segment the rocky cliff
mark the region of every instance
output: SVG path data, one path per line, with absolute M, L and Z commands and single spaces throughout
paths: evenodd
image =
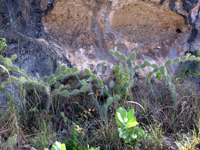
M 131 62 L 135 65 L 141 64 L 145 59 L 160 65 L 164 64 L 169 59 L 173 59 L 177 57 L 182 57 L 186 51 L 193 51 L 200 48 L 200 39 L 199 35 L 200 25 L 199 11 L 200 5 L 199 1 L 195 0 L 147 0 L 149 1 L 136 0 L 60 0 L 1 0 L 0 5 L 0 35 L 7 38 L 9 46 L 6 53 L 9 57 L 13 52 L 17 54 L 19 59 L 16 60 L 16 65 L 23 69 L 27 68 L 27 71 L 34 76 L 37 71 L 42 76 L 49 75 L 56 69 L 56 61 L 60 60 L 69 67 L 76 65 L 80 70 L 88 68 L 95 72 L 97 66 L 103 61 L 107 62 L 105 66 L 99 74 L 104 81 L 110 77 L 112 65 L 120 62 L 117 57 L 113 56 L 108 52 L 116 46 L 121 54 L 128 56 L 133 52 L 137 52 L 137 58 Z M 144 70 L 138 70 L 142 78 L 151 68 L 147 68 Z M 171 67 L 173 73 L 180 68 L 177 64 Z

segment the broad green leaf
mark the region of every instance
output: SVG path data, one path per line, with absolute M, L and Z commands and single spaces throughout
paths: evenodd
M 173 63 L 178 63 L 180 61 L 179 58 L 177 58 L 173 60 Z
M 6 60 L 5 61 L 7 66 L 12 67 L 12 60 L 10 58 L 6 58 Z
M 107 110 L 108 108 L 105 104 L 103 107 L 103 111 L 104 115 L 107 115 Z
M 20 73 L 22 76 L 27 77 L 27 76 L 24 70 L 21 70 Z
M 85 72 L 87 75 L 91 75 L 91 74 L 90 70 L 86 68 L 85 71 Z
M 87 91 L 88 89 L 88 87 L 86 86 L 82 86 L 80 90 L 80 92 L 84 92 L 83 93 Z
M 15 133 L 15 136 L 9 139 L 7 145 L 7 147 L 9 147 L 15 143 L 17 139 L 17 135 Z
M 115 46 L 114 50 L 116 53 L 117 50 L 117 46 Z
M 136 70 L 140 68 L 140 66 L 136 65 L 138 66 L 135 66 L 134 70 Z
M 196 61 L 200 61 L 200 57 L 196 57 Z
M 187 57 L 183 57 L 180 61 L 187 61 Z
M 61 80 L 65 78 L 65 75 L 62 74 L 60 75 L 55 79 Z
M 44 77 L 43 80 L 45 82 L 49 81 L 48 80 L 48 77 Z
M 148 77 L 145 78 L 145 79 L 147 83 L 150 83 L 150 81 Z
M 156 79 L 157 77 L 160 81 L 162 77 L 162 74 L 159 72 L 156 73 Z
M 101 79 L 97 79 L 97 82 L 100 87 L 103 88 L 103 83 Z
M 69 94 L 74 95 L 75 95 L 79 93 L 79 90 L 76 89 L 74 90 Z
M 24 77 L 20 77 L 19 80 L 19 82 L 23 84 L 27 82 L 27 81 Z
M 61 70 L 61 72 L 64 72 L 66 69 L 66 65 L 62 65 Z
M 161 73 L 166 76 L 166 70 L 164 66 L 161 66 L 160 69 Z
M 108 98 L 106 104 L 107 102 L 107 106 L 109 106 L 113 101 L 113 97 L 110 97 Z
M 93 81 L 93 77 L 89 77 L 91 78 L 87 79 L 87 82 L 89 82 Z
M 169 76 L 165 76 L 165 79 L 168 84 L 172 83 L 171 82 L 171 80 Z
M 70 93 L 66 90 L 62 91 L 61 90 L 60 95 L 61 95 L 65 97 L 69 96 Z
M 17 78 L 13 76 L 10 77 L 10 82 L 12 83 L 19 80 L 17 79 L 19 78 Z
M 120 128 L 118 128 L 119 136 L 121 138 L 125 139 L 129 136 L 129 132 L 127 130 Z
M 157 72 L 159 68 L 155 68 L 153 71 L 153 73 Z
M 51 95 L 55 95 L 59 94 L 59 91 L 60 90 L 56 89 L 52 91 L 54 92 L 51 93 Z
M 152 67 L 156 69 L 160 67 L 159 66 L 155 64 L 152 64 Z
M 128 111 L 127 116 L 128 119 L 127 123 L 135 122 L 136 120 L 135 115 L 134 117 L 135 112 L 134 109 L 132 109 Z
M 173 84 L 169 84 L 170 89 L 172 92 L 173 94 L 175 90 L 174 88 L 174 85 Z
M 57 77 L 59 74 L 60 76 L 60 71 L 61 70 L 57 69 L 54 75 Z
M 127 66 L 128 64 L 129 68 L 132 68 L 132 63 L 130 59 L 127 60 Z
M 60 150 L 61 148 L 61 143 L 57 141 L 52 145 L 52 150 Z
M 11 57 L 11 60 L 15 60 L 17 57 L 16 53 L 15 55 L 14 53 Z
M 34 88 L 34 86 L 32 85 L 28 85 L 27 88 L 29 90 L 33 90 Z
M 20 72 L 19 71 L 18 67 L 14 66 L 12 67 L 12 71 L 16 72 Z
M 111 80 L 109 84 L 109 85 L 112 89 L 114 86 L 115 85 L 113 80 Z
M 139 124 L 138 123 L 137 121 L 134 122 L 132 122 L 128 124 L 126 128 L 129 129 L 127 128 L 131 128 Z
M 84 85 L 88 85 L 88 84 L 85 80 L 84 78 L 82 81 L 81 79 L 81 84 Z
M 116 112 L 116 116 L 115 114 L 116 121 L 119 126 L 124 127 L 125 126 L 124 121 L 124 119 L 127 115 L 127 111 L 123 108 L 122 107 L 118 108 L 118 110 Z
M 116 57 L 117 56 L 120 56 L 120 53 L 119 52 L 115 52 Z
M 153 74 L 153 72 L 149 72 L 148 77 L 149 79 Z
M 68 68 L 69 69 L 66 69 L 65 73 L 68 74 L 72 71 Z
M 105 62 L 103 62 L 99 65 L 101 66 L 104 66 Z
M 22 92 L 23 88 L 23 85 L 19 83 L 18 86 L 18 87 Z
M 115 52 L 111 50 L 109 52 L 112 54 L 116 53 Z
M 145 68 L 146 66 L 147 65 L 144 64 L 140 65 L 140 68 Z
M 125 55 L 120 55 L 121 59 L 126 61 L 127 59 Z
M 4 82 L 1 84 L 1 88 L 5 88 L 8 83 L 9 82 Z
M 191 61 L 194 60 L 195 60 L 196 57 L 195 56 L 191 56 L 187 59 Z
M 174 92 L 172 96 L 175 101 L 177 98 L 177 96 Z
M 39 85 L 44 87 L 45 86 L 43 81 L 39 81 Z
M 145 66 L 151 66 L 151 63 L 148 61 L 144 61 Z
M 94 74 L 91 75 L 93 79 L 97 80 L 97 76 Z
M 60 61 L 59 61 L 57 62 L 58 68 L 60 71 L 61 63 Z
M 116 101 L 120 99 L 120 96 L 119 95 L 115 95 L 113 98 L 114 101 Z
M 55 77 L 53 76 L 51 76 L 48 80 L 48 85 L 50 85 L 55 81 Z
M 78 68 L 77 67 L 73 67 L 71 70 L 73 73 L 78 71 Z
M 0 57 L 0 61 L 5 61 L 5 59 L 1 54 Z
M 166 67 L 171 65 L 173 63 L 172 60 L 168 60 L 165 64 L 164 66 Z
M 23 89 L 23 97 L 27 96 L 26 95 L 26 89 Z
M 65 144 L 62 144 L 61 146 L 61 150 L 66 150 L 66 148 Z
M 130 60 L 135 58 L 136 57 L 136 53 L 132 53 L 129 59 L 130 59 Z

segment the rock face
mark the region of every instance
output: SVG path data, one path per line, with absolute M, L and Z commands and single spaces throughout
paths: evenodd
M 97 67 L 102 61 L 106 62 L 105 67 L 100 70 L 99 75 L 103 80 L 109 80 L 111 74 L 112 74 L 112 65 L 124 62 L 113 56 L 108 52 L 116 46 L 119 52 L 128 56 L 133 52 L 137 52 L 137 57 L 133 62 L 134 65 L 141 64 L 144 59 L 162 66 L 168 59 L 173 59 L 177 57 L 183 57 L 186 51 L 193 51 L 199 48 L 200 39 L 198 34 L 200 27 L 200 22 L 199 13 L 200 3 L 196 0 L 152 0 L 148 1 L 134 0 L 115 0 L 111 1 L 107 0 L 16 0 L 2 0 L 0 3 L 0 35 L 7 38 L 9 42 L 9 48 L 11 53 L 17 53 L 20 59 L 16 60 L 16 64 L 25 70 L 26 66 L 33 77 L 37 71 L 42 76 L 48 75 L 54 71 L 56 67 L 56 61 L 60 60 L 69 67 L 76 65 L 81 70 L 88 68 L 95 72 Z M 139 71 L 140 77 L 144 77 L 152 68 L 147 68 Z M 170 67 L 173 74 L 181 68 L 178 64 Z M 13 39 L 9 41 L 9 38 Z

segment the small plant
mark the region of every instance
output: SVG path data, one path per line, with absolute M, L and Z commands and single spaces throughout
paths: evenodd
M 136 121 L 136 117 L 134 115 L 134 109 L 129 110 L 127 114 L 127 112 L 124 108 L 120 107 L 116 112 L 116 121 L 120 128 L 118 128 L 119 136 L 119 137 L 123 139 L 125 143 L 134 144 L 134 146 L 139 147 L 142 145 L 139 142 L 147 136 L 147 134 L 141 128 L 136 126 L 137 124 L 138 126 L 138 122 Z
M 52 146 L 51 150 L 66 150 L 66 148 L 65 144 L 61 144 L 60 142 L 56 141 Z

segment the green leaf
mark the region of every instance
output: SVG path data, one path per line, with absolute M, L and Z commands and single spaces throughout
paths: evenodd
M 103 111 L 104 115 L 107 115 L 107 106 L 105 104 L 103 107 Z
M 131 76 L 130 76 L 132 80 L 135 74 L 135 70 L 133 69 L 131 69 Z
M 86 68 L 85 71 L 85 72 L 87 75 L 91 75 L 91 74 L 90 70 Z
M 61 70 L 57 69 L 54 75 L 57 77 L 59 74 L 60 76 L 60 71 Z
M 78 71 L 78 68 L 77 67 L 73 67 L 71 70 L 73 73 Z
M 59 61 L 57 62 L 58 68 L 60 71 L 61 63 L 60 61 Z
M 126 128 L 129 129 L 127 128 L 131 128 L 139 124 L 138 123 L 137 121 L 134 122 L 132 122 L 128 124 Z
M 105 62 L 102 62 L 100 65 L 101 67 L 104 66 Z
M 56 89 L 52 91 L 54 92 L 51 93 L 51 95 L 55 95 L 59 94 L 59 91 L 60 90 Z
M 65 78 L 65 75 L 62 74 L 60 75 L 55 79 L 61 80 Z
M 50 85 L 55 81 L 55 77 L 53 76 L 51 76 L 48 80 L 48 85 Z
M 145 66 L 151 66 L 151 63 L 148 61 L 144 61 Z
M 61 148 L 60 150 L 66 150 L 66 147 L 64 143 L 63 145 L 62 143 Z
M 103 88 L 103 83 L 101 79 L 97 79 L 97 82 L 100 87 Z
M 155 68 L 153 71 L 153 73 L 157 72 L 159 68 Z
M 45 82 L 49 81 L 48 80 L 48 77 L 44 77 L 43 80 Z
M 200 57 L 196 57 L 195 61 L 196 59 L 196 61 L 200 61 Z
M 135 66 L 134 70 L 136 70 L 140 68 L 140 66 L 136 65 L 138 66 Z
M 27 77 L 27 76 L 24 70 L 22 70 L 19 72 L 22 76 Z
M 19 82 L 23 84 L 27 82 L 27 81 L 24 77 L 20 77 L 19 80 Z
M 0 57 L 0 61 L 5 61 L 5 59 L 1 54 Z
M 27 96 L 26 95 L 26 89 L 23 89 L 23 97 Z
M 11 57 L 11 60 L 15 60 L 17 57 L 16 53 L 15 55 L 14 53 Z
M 109 106 L 113 101 L 113 97 L 109 97 L 107 100 L 107 104 L 105 105 Z
M 136 53 L 132 53 L 129 59 L 130 59 L 130 60 L 135 58 L 136 57 Z
M 94 74 L 91 75 L 93 79 L 97 80 L 97 76 Z
M 165 79 L 168 84 L 172 83 L 171 82 L 171 80 L 169 76 L 165 76 Z
M 5 88 L 8 83 L 9 82 L 4 82 L 1 84 L 1 88 Z
M 126 139 L 129 135 L 129 133 L 126 129 L 118 128 L 119 136 L 121 138 Z
M 45 86 L 43 81 L 39 81 L 39 85 L 43 87 Z
M 117 95 L 113 97 L 113 100 L 116 101 L 120 99 L 120 97 L 121 96 Z
M 61 72 L 64 72 L 66 69 L 66 65 L 62 65 L 61 70 Z
M 62 91 L 61 90 L 60 95 L 61 95 L 65 97 L 69 96 L 70 93 L 66 90 Z
M 115 46 L 114 50 L 116 53 L 117 47 L 117 46 Z
M 113 88 L 115 84 L 113 80 L 111 80 L 109 84 L 110 87 Z
M 152 64 L 152 67 L 156 69 L 160 67 L 159 66 L 155 64 Z
M 173 84 L 169 84 L 170 89 L 172 92 L 173 94 L 175 90 L 175 89 Z
M 112 54 L 116 53 L 115 52 L 111 50 L 109 52 Z
M 177 96 L 174 92 L 172 96 L 175 101 L 177 98 Z
M 23 85 L 19 83 L 18 86 L 18 87 L 22 92 L 23 88 Z
M 195 60 L 196 57 L 195 56 L 191 56 L 187 59 L 191 61 Z
M 127 117 L 128 119 L 127 124 L 128 124 L 132 122 L 136 122 L 136 117 L 134 116 L 135 112 L 134 109 L 132 109 L 128 111 Z
M 14 144 L 15 143 L 17 139 L 17 135 L 15 135 L 15 136 L 9 139 L 7 144 L 7 148 Z
M 18 79 L 16 77 L 12 76 L 10 78 L 10 82 L 12 83 L 16 81 L 18 81 Z
M 14 66 L 12 67 L 12 71 L 16 72 L 20 72 L 19 71 L 18 67 Z
M 164 66 L 161 66 L 160 69 L 161 73 L 166 76 L 166 70 Z
M 141 67 L 139 68 L 145 68 L 146 67 L 145 64 L 143 64 L 139 66 Z
M 91 78 L 87 79 L 87 82 L 89 82 L 93 81 L 93 77 L 89 77 Z
M 33 90 L 34 88 L 34 86 L 32 85 L 28 85 L 27 88 L 29 90 Z
M 134 81 L 132 80 L 130 80 L 129 85 L 130 88 L 133 87 Z
M 66 69 L 65 73 L 68 74 L 72 71 L 68 68 L 69 69 Z
M 157 77 L 160 81 L 162 77 L 162 74 L 159 72 L 156 73 L 156 79 Z
M 177 58 L 173 60 L 173 63 L 178 63 L 180 61 L 179 58 Z
M 187 61 L 187 57 L 183 57 L 180 61 Z
M 127 60 L 127 66 L 128 64 L 129 68 L 132 68 L 132 63 L 130 59 Z
M 61 143 L 57 141 L 52 145 L 52 150 L 60 150 L 61 148 Z
M 74 95 L 75 95 L 79 93 L 79 90 L 75 90 L 77 89 L 74 90 L 69 94 Z
M 84 92 L 83 93 L 87 91 L 88 89 L 88 87 L 86 86 L 82 86 L 80 90 L 80 92 Z
M 147 83 L 150 83 L 150 81 L 148 77 L 145 78 Z
M 171 65 L 173 63 L 172 60 L 168 60 L 165 64 L 164 66 L 166 67 Z
M 121 59 L 126 61 L 127 59 L 125 55 L 120 55 Z
M 115 52 L 116 57 L 117 56 L 120 56 L 120 53 L 119 52 Z
M 12 67 L 12 60 L 10 58 L 6 58 L 6 60 L 5 61 L 7 66 Z
M 149 79 L 153 74 L 153 72 L 149 72 L 148 77 Z
M 115 114 L 116 121 L 119 126 L 124 127 L 125 125 L 124 119 L 127 115 L 127 111 L 123 108 L 122 107 L 118 108 L 118 110 L 116 112 L 116 116 Z
M 88 84 L 85 80 L 84 78 L 82 81 L 81 79 L 81 84 L 84 85 L 88 85 Z

